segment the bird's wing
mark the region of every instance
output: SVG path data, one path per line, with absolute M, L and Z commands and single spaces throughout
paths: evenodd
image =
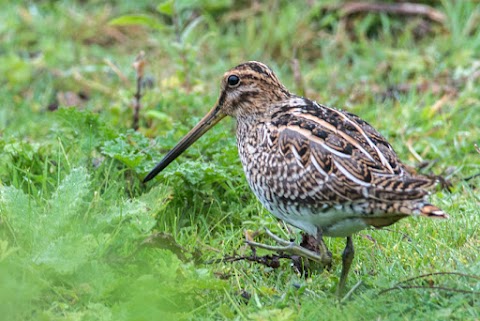
M 378 131 L 355 115 L 319 105 L 305 99 L 305 105 L 284 106 L 289 109 L 272 115 L 271 122 L 276 130 L 271 132 L 271 140 L 276 142 L 277 150 L 275 163 L 283 164 L 288 174 L 284 179 L 277 180 L 276 187 L 287 198 L 300 192 L 296 199 L 304 199 L 306 203 L 316 203 L 335 204 L 365 199 L 380 202 L 419 200 L 428 194 L 428 189 L 436 183 L 428 177 L 410 174 L 401 163 L 392 147 Z

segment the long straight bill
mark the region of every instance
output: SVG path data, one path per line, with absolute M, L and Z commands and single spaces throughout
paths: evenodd
M 203 117 L 197 125 L 185 136 L 182 139 L 172 150 L 170 150 L 167 154 L 143 180 L 144 183 L 149 181 L 152 179 L 165 168 L 206 132 L 226 116 L 220 110 L 220 106 L 217 104 L 207 115 Z

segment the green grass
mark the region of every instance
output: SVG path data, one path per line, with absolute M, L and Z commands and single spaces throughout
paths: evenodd
M 417 17 L 405 17 L 382 14 L 360 14 L 343 22 L 337 10 L 326 10 L 337 1 L 320 1 L 312 7 L 280 1 L 260 2 L 258 7 L 227 1 L 180 1 L 163 3 L 159 8 L 150 1 L 118 1 L 112 6 L 99 1 L 5 1 L 0 14 L 0 234 L 0 314 L 4 320 L 213 320 L 480 320 L 480 262 L 478 258 L 480 217 L 479 178 L 464 179 L 480 173 L 480 155 L 473 145 L 480 145 L 480 11 L 478 1 L 430 2 L 447 17 L 442 25 Z M 276 269 L 245 262 L 203 264 L 235 253 L 249 255 L 243 243 L 243 231 L 268 227 L 282 235 L 284 228 L 260 205 L 248 188 L 236 151 L 233 120 L 223 121 L 165 170 L 155 182 L 145 186 L 140 183 L 145 174 L 216 102 L 222 72 L 245 60 L 260 60 L 270 65 L 293 93 L 302 90 L 295 80 L 290 59 L 298 58 L 307 97 L 354 112 L 378 128 L 389 139 L 403 161 L 414 167 L 422 160 L 434 161 L 426 172 L 444 176 L 453 182 L 452 192 L 438 191 L 431 200 L 450 214 L 451 220 L 406 219 L 386 230 L 366 230 L 355 236 L 356 256 L 348 282 L 348 288 L 362 282 L 349 298 L 338 304 L 334 294 L 339 277 L 344 239 L 326 239 L 334 258 L 333 270 L 315 273 L 309 280 L 296 275 L 286 260 Z M 135 73 L 131 65 L 140 50 L 147 52 L 146 77 L 150 85 L 145 88 L 138 132 L 131 131 L 133 115 L 131 103 L 135 88 Z M 457 272 L 465 275 L 435 275 L 406 283 L 424 288 L 386 290 L 409 278 L 436 272 Z M 430 286 L 450 288 L 441 291 Z

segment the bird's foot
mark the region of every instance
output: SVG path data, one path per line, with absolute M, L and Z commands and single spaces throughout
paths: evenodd
M 248 236 L 246 236 L 246 242 L 250 247 L 254 248 L 259 248 L 277 252 L 282 252 L 287 253 L 293 256 L 298 256 L 302 258 L 314 261 L 319 263 L 323 266 L 331 266 L 331 254 L 328 250 L 326 251 L 315 252 L 299 245 L 294 242 L 285 240 L 279 237 L 266 228 L 265 230 L 267 235 L 275 241 L 278 245 L 276 246 L 268 245 L 256 242 L 255 242 Z

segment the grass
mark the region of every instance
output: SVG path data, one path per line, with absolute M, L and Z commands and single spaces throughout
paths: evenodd
M 480 38 L 478 1 L 443 1 L 432 4 L 447 17 L 442 25 L 417 17 L 404 17 L 373 13 L 356 15 L 345 21 L 331 5 L 336 1 L 321 1 L 311 6 L 270 0 L 253 5 L 227 1 L 166 1 L 158 6 L 150 1 L 117 1 L 114 6 L 97 1 L 5 2 L 0 13 L 0 163 L 0 313 L 5 320 L 351 320 L 479 320 L 480 263 L 478 259 L 480 215 L 479 177 L 464 180 L 480 173 L 480 155 L 473 146 L 480 143 Z M 268 227 L 280 234 L 285 230 L 257 201 L 247 186 L 236 151 L 233 120 L 223 121 L 163 172 L 153 184 L 143 185 L 139 182 L 153 165 L 181 138 L 216 101 L 221 73 L 243 61 L 256 59 L 268 63 L 292 92 L 305 91 L 308 97 L 356 113 L 379 129 L 391 142 L 403 161 L 414 167 L 422 161 L 435 161 L 424 171 L 444 176 L 454 183 L 451 192 L 441 190 L 431 200 L 450 214 L 451 220 L 406 219 L 386 230 L 366 230 L 355 236 L 356 256 L 347 286 L 362 282 L 349 298 L 338 304 L 334 295 L 339 276 L 343 239 L 326 239 L 335 259 L 333 270 L 316 273 L 308 280 L 296 275 L 286 260 L 276 269 L 247 262 L 203 264 L 236 253 L 249 254 L 243 243 L 243 231 Z M 131 65 L 140 50 L 146 51 L 147 65 L 139 131 L 131 130 L 133 113 L 131 101 L 135 91 L 135 73 Z M 463 275 L 432 275 L 405 284 L 423 287 L 386 290 L 409 278 L 436 272 L 455 272 Z M 298 58 L 304 88 L 295 79 L 290 59 Z

